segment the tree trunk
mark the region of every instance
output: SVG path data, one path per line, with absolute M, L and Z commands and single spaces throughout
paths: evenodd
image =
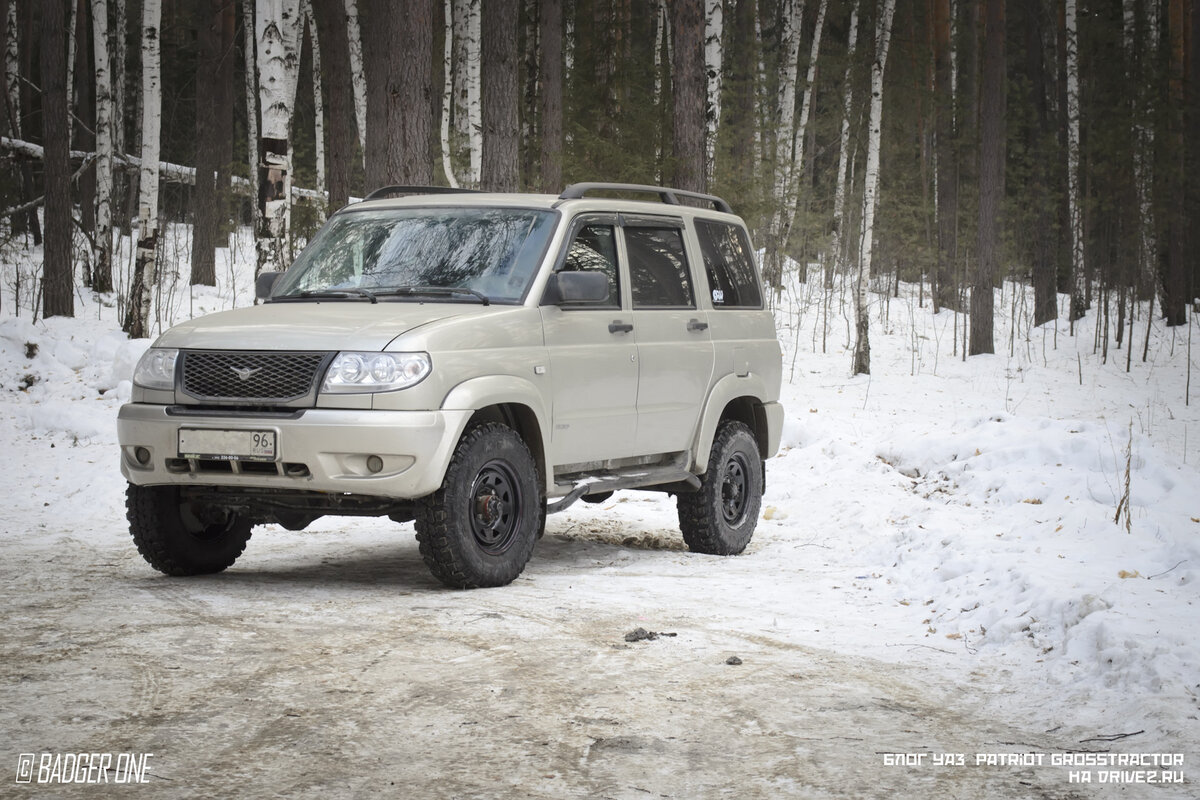
M 507 0 L 482 0 L 482 29 L 487 32 L 482 41 L 482 68 L 481 72 L 483 141 L 480 187 L 488 191 L 516 191 L 518 187 L 518 114 L 516 104 L 519 90 L 517 56 L 518 6 Z
M 147 338 L 150 334 L 151 291 L 156 281 L 156 251 L 158 240 L 158 167 L 160 143 L 162 91 L 161 86 L 160 40 L 161 0 L 143 0 L 142 44 L 141 61 L 142 66 L 141 169 L 139 179 L 139 225 L 136 252 L 136 264 L 127 316 L 124 329 L 132 338 Z
M 850 147 L 850 134 L 853 93 L 853 65 L 856 48 L 859 23 L 859 0 L 854 0 L 850 15 L 845 75 L 843 81 L 842 116 L 839 143 L 839 155 L 834 189 L 833 226 L 829 259 L 839 272 L 844 271 L 847 263 L 848 226 L 845 211 L 845 199 L 848 187 L 848 170 Z M 833 289 L 833 267 L 826 267 L 824 282 L 825 289 Z
M 219 18 L 219 25 L 221 40 L 220 50 L 221 54 L 216 77 L 214 122 L 213 129 L 217 144 L 216 190 L 218 209 L 218 235 L 228 244 L 228 231 L 236 217 L 233 211 L 231 186 L 234 154 L 234 79 L 236 56 L 236 5 L 228 0 L 223 3 Z
M 43 125 L 45 146 L 44 173 L 45 200 L 44 209 L 45 233 L 43 279 L 43 316 L 74 316 L 74 285 L 71 261 L 72 224 L 71 213 L 69 146 L 70 124 L 67 101 L 67 64 L 64 46 L 64 11 L 62 2 L 52 0 L 42 6 L 39 36 Z
M 367 192 L 389 184 L 388 141 L 391 135 L 389 109 L 391 105 L 388 96 L 392 61 L 397 55 L 392 44 L 400 35 L 399 15 L 392 14 L 387 0 L 360 0 L 360 11 L 366 15 L 366 24 L 363 38 L 364 74 L 366 82 L 365 188 Z
M 541 76 L 540 107 L 541 127 L 540 174 L 542 191 L 557 194 L 563 187 L 563 35 L 562 0 L 541 0 L 539 20 L 540 55 L 539 72 Z
M 442 81 L 443 87 L 440 118 L 441 118 L 440 141 L 443 172 L 450 188 L 460 188 L 452 163 L 451 122 L 453 99 L 453 58 L 454 46 L 452 16 L 452 0 L 444 0 L 443 21 L 444 37 L 442 59 Z
M 1034 292 L 1034 325 L 1041 325 L 1057 318 L 1057 266 L 1056 247 L 1052 227 L 1045 222 L 1054 218 L 1056 211 L 1055 191 L 1050 186 L 1056 171 L 1052 169 L 1051 158 L 1054 129 L 1049 115 L 1048 88 L 1042 34 L 1046 22 L 1041 0 L 1025 0 L 1024 26 L 1027 70 L 1029 75 L 1029 102 L 1036 111 L 1034 122 L 1030 124 L 1027 146 L 1034 160 L 1033 171 L 1032 203 L 1034 210 L 1032 238 L 1032 280 Z
M 1163 290 L 1163 314 L 1169 327 L 1187 324 L 1186 306 L 1190 298 L 1185 248 L 1187 236 L 1185 169 L 1187 165 L 1185 150 L 1185 82 L 1187 74 L 1186 34 L 1189 23 L 1184 0 L 1168 0 L 1168 54 L 1166 136 L 1160 137 L 1163 168 L 1155 172 L 1161 177 L 1163 220 L 1162 248 L 1160 255 Z
M 1069 318 L 1072 324 L 1087 312 L 1087 276 L 1084 255 L 1084 230 L 1082 204 L 1080 154 L 1080 101 L 1078 47 L 1077 0 L 1065 0 L 1066 66 L 1067 99 L 1068 185 L 1069 220 L 1071 239 L 1071 301 Z
M 328 93 L 329 136 L 327 189 L 329 196 L 327 212 L 332 213 L 347 204 L 351 190 L 352 161 L 357 143 L 353 84 L 346 14 L 342 3 L 317 0 L 314 7 L 317 19 L 318 37 L 322 46 L 325 83 Z
M 853 375 L 870 374 L 869 311 L 868 293 L 872 273 L 874 218 L 879 177 L 881 126 L 883 99 L 883 83 L 896 0 L 883 0 L 876 24 L 875 42 L 876 56 L 871 69 L 871 93 L 867 155 L 863 207 L 863 229 L 859 272 L 855 294 L 855 320 L 856 336 L 852 367 Z
M 970 355 L 994 353 L 994 292 L 1000 257 L 1000 218 L 1003 204 L 1004 186 L 1006 100 L 1005 65 L 1005 0 L 986 0 L 986 22 L 983 75 L 980 91 L 980 192 L 978 234 L 978 250 L 970 303 Z
M 804 5 L 804 0 L 782 0 L 780 9 L 779 58 L 779 83 L 774 130 L 774 184 L 771 200 L 773 208 L 766 238 L 764 258 L 764 278 L 769 285 L 778 288 L 782 285 L 783 233 L 785 210 L 790 203 L 787 196 L 790 183 L 790 173 L 794 165 L 791 158 L 793 138 L 795 134 L 795 95 Z
M 935 53 L 935 160 L 937 203 L 938 249 L 933 296 L 935 313 L 942 308 L 957 309 L 957 292 L 954 279 L 957 254 L 957 150 L 955 140 L 954 111 L 955 107 L 951 26 L 951 0 L 933 0 L 934 49 Z
M 312 0 L 302 0 L 303 29 L 311 50 L 311 72 L 313 87 L 314 121 L 315 175 L 315 187 L 317 192 L 324 194 L 327 189 L 326 154 L 325 143 L 325 114 L 323 92 L 322 50 L 314 13 Z
M 75 63 L 77 67 L 74 73 L 74 95 L 76 108 L 73 140 L 80 149 L 91 151 L 96 149 L 95 132 L 96 120 L 92 92 L 94 73 L 88 25 L 89 17 L 86 0 L 77 0 Z M 76 180 L 81 229 L 92 236 L 95 232 L 96 220 L 95 206 L 96 198 L 96 175 L 94 165 L 84 170 Z M 90 266 L 84 276 L 86 285 L 90 286 L 92 282 Z
M 219 109 L 216 102 L 218 73 L 222 56 L 222 11 L 226 0 L 195 0 L 197 48 L 195 104 L 195 155 L 196 179 L 193 195 L 193 228 L 190 285 L 216 286 L 215 253 L 219 223 L 218 190 L 216 175 L 220 148 L 216 133 L 215 119 Z
M 292 168 L 290 130 L 298 79 L 300 22 L 299 0 L 259 0 L 256 17 L 257 63 L 259 78 L 260 131 L 259 204 L 262 222 L 258 239 L 258 270 L 278 270 L 282 268 L 288 235 L 287 220 L 290 198 L 287 190 Z
M 716 140 L 721 110 L 723 43 L 723 0 L 705 0 L 705 61 L 707 92 L 706 107 L 706 154 L 707 179 L 710 184 L 714 177 L 715 168 Z
M 251 229 L 257 254 L 262 252 L 258 245 L 258 240 L 262 232 L 262 223 L 259 198 L 264 188 L 260 183 L 262 159 L 259 149 L 259 126 L 258 93 L 259 73 L 255 50 L 257 25 L 255 21 L 255 0 L 242 0 L 244 61 L 245 67 L 245 95 L 247 126 L 247 154 L 249 179 L 253 186 L 251 194 Z M 262 261 L 256 261 L 256 272 L 262 269 Z
M 673 88 L 673 108 L 672 133 L 674 164 L 672 183 L 675 187 L 687 191 L 706 192 L 705 147 L 705 109 L 706 87 L 704 77 L 704 25 L 702 0 L 671 0 Z
M 97 208 L 93 255 L 93 290 L 99 293 L 112 292 L 112 206 L 113 184 L 113 102 L 110 66 L 107 0 L 92 0 L 93 30 L 93 48 L 95 60 L 96 100 L 96 143 L 98 156 L 96 167 Z
M 404 13 L 389 13 L 389 17 L 399 21 L 397 36 L 388 46 L 391 56 L 388 98 L 388 126 L 390 133 L 388 145 L 388 182 L 406 185 L 427 185 L 432 183 L 432 160 L 430 154 L 432 130 L 432 49 L 433 21 L 432 0 L 406 0 Z
M 456 174 L 460 184 L 466 186 L 479 186 L 482 145 L 480 50 L 481 44 L 481 19 L 480 0 L 452 0 L 453 26 L 454 95 L 452 113 L 452 162 L 456 164 Z
M 32 43 L 33 36 L 31 3 L 27 0 L 10 0 L 5 59 L 6 86 L 10 111 L 10 126 L 14 136 L 21 136 L 23 126 L 23 117 L 30 112 L 32 99 L 28 84 L 21 80 L 22 75 L 28 76 L 32 69 L 31 48 L 20 49 L 20 42 Z M 31 209 L 26 213 L 17 215 L 13 221 L 13 232 L 18 234 L 30 233 L 35 247 L 42 244 L 41 228 L 36 209 Z M 34 192 L 32 166 L 24 162 L 20 167 L 20 198 L 23 203 L 32 200 Z
M 367 111 L 367 92 L 364 68 L 363 43 L 359 21 L 358 6 L 357 0 L 344 0 L 345 19 L 345 37 L 347 41 L 348 60 L 354 111 L 354 117 L 360 151 L 364 160 L 366 151 Z M 326 5 L 328 0 L 320 0 L 322 5 Z
M 818 11 L 812 39 L 809 62 L 801 102 L 800 115 L 795 127 L 792 143 L 788 173 L 788 184 L 784 196 L 785 200 L 783 208 L 782 227 L 780 233 L 780 250 L 787 252 L 791 228 L 798 212 L 801 183 L 805 165 L 805 146 L 811 109 L 819 55 L 828 0 L 819 0 Z

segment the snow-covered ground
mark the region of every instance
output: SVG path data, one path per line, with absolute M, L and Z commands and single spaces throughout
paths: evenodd
M 573 659 L 562 631 L 589 620 L 606 622 L 604 633 L 578 633 L 598 662 L 610 646 L 651 648 L 663 670 L 730 656 L 776 666 L 790 680 L 789 653 L 822 654 L 827 673 L 902 674 L 923 692 L 913 707 L 970 709 L 979 720 L 942 729 L 936 742 L 871 730 L 871 717 L 854 723 L 869 747 L 844 745 L 837 775 L 880 765 L 880 751 L 1024 752 L 1042 749 L 1183 753 L 1190 787 L 1067 786 L 1063 769 L 1032 774 L 1041 796 L 1192 796 L 1200 739 L 1200 389 L 1187 398 L 1188 359 L 1200 369 L 1200 343 L 1189 357 L 1191 330 L 1154 327 L 1143 363 L 1144 318 L 1137 321 L 1133 365 L 1110 343 L 1106 361 L 1094 348 L 1095 318 L 1029 328 L 1029 298 L 1011 285 L 997 295 L 997 355 L 961 359 L 962 317 L 920 306 L 917 287 L 901 286 L 899 298 L 872 297 L 872 376 L 849 377 L 849 309 L 814 282 L 798 282 L 778 301 L 777 318 L 784 349 L 786 422 L 781 453 L 770 461 L 763 517 L 747 555 L 729 560 L 693 555 L 683 549 L 671 500 L 632 491 L 553 516 L 526 572 L 511 588 L 475 593 L 443 593 L 424 573 L 409 530 L 384 521 L 325 518 L 299 535 L 272 528 L 256 533 L 242 559 L 223 577 L 192 582 L 160 578 L 138 559 L 124 527 L 123 482 L 116 464 L 115 419 L 134 361 L 149 342 L 125 340 L 114 301 L 79 291 L 75 319 L 33 320 L 28 306 L 13 314 L 15 263 L 0 263 L 0 447 L 5 456 L 0 531 L 5 553 L 3 592 L 15 608 L 0 642 L 2 661 L 39 660 L 48 640 L 67 647 L 88 616 L 120 614 L 119 588 L 134 580 L 134 595 L 183 592 L 219 613 L 204 630 L 271 600 L 235 577 L 300 572 L 312 587 L 292 598 L 327 629 L 352 628 L 364 615 L 408 613 L 375 571 L 351 599 L 327 584 L 320 567 L 357 552 L 400 564 L 421 609 L 437 605 L 455 626 L 485 618 L 495 636 L 536 648 L 548 658 Z M 587 764 L 549 767 L 571 791 L 526 788 L 531 796 L 643 796 L 618 759 L 639 752 L 663 768 L 674 752 L 668 725 L 652 738 L 644 721 L 640 735 L 585 736 L 587 751 L 614 758 L 603 782 Z M 250 301 L 252 250 L 243 238 L 235 253 L 218 251 L 219 288 L 187 288 L 186 279 L 162 291 L 159 315 L 165 324 Z M 0 715 L 2 754 L 98 745 L 81 723 L 68 735 L 11 707 Z M 75 673 L 6 671 L 3 680 L 21 684 L 12 696 L 57 706 L 72 702 Z M 775 781 L 740 784 L 749 796 L 835 796 L 834 783 L 809 780 L 782 760 Z M 779 679 L 761 694 L 731 699 L 769 712 L 806 696 L 804 682 Z M 955 796 L 1009 796 L 1011 772 L 977 773 Z M 186 228 L 173 228 L 168 236 L 168 271 L 186 276 L 185 250 Z M 624 646 L 620 634 L 639 626 L 680 636 Z M 651 688 L 638 704 L 660 704 L 663 688 L 643 661 L 637 676 Z M 868 780 L 859 796 L 914 789 L 915 784 Z M 690 796 L 720 794 L 738 785 L 700 784 Z M 41 638 L 18 637 L 11 630 L 37 623 Z M 60 570 L 84 552 L 91 567 Z M 468 794 L 476 775 L 454 784 Z M 634 758 L 628 773 L 651 769 Z M 131 625 L 151 625 L 132 611 Z

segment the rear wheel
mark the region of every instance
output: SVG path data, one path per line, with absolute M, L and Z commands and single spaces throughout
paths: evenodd
M 537 468 L 523 440 L 511 429 L 499 423 L 488 423 L 469 428 L 458 444 L 440 490 L 417 501 L 416 526 L 421 555 L 434 576 L 453 588 L 495 587 L 510 583 L 521 573 L 529 559 L 544 522 L 544 503 Z
M 763 467 L 756 439 L 751 431 L 743 422 L 727 421 L 720 424 L 711 449 L 708 466 L 698 492 L 677 494 L 677 508 L 681 532 L 689 548 L 696 552 L 718 555 L 740 554 L 747 546 L 754 531 L 761 506 L 763 487 Z
M 251 523 L 235 512 L 206 504 L 182 493 L 179 488 L 167 486 L 139 486 L 131 484 L 127 487 L 126 505 L 131 534 L 141 555 L 155 569 L 173 577 L 217 573 L 232 565 L 241 554 L 251 535 Z

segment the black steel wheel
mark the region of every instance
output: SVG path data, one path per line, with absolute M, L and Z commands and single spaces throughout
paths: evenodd
M 688 546 L 692 551 L 717 555 L 734 555 L 742 552 L 749 543 L 757 523 L 764 485 L 762 461 L 754 434 L 743 422 L 725 421 L 718 428 L 711 450 L 707 469 L 702 478 L 699 492 L 677 494 L 677 509 L 681 531 Z
M 154 568 L 168 575 L 183 576 L 217 573 L 231 566 L 241 554 L 251 536 L 251 523 L 236 512 L 204 503 L 200 496 L 169 486 L 140 486 L 129 484 L 126 493 L 127 516 L 132 537 L 143 558 Z
M 494 587 L 509 584 L 523 571 L 544 525 L 545 501 L 537 467 L 528 449 L 517 433 L 501 423 L 485 423 L 467 429 L 457 446 L 440 490 L 416 502 L 416 530 L 422 556 L 433 575 L 445 584 L 455 588 Z

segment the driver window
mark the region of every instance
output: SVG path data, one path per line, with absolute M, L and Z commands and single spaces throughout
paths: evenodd
M 573 271 L 601 271 L 608 277 L 609 293 L 607 300 L 594 304 L 598 307 L 620 307 L 620 289 L 614 229 L 612 225 L 593 224 L 584 226 L 576 234 L 569 248 L 560 272 Z

